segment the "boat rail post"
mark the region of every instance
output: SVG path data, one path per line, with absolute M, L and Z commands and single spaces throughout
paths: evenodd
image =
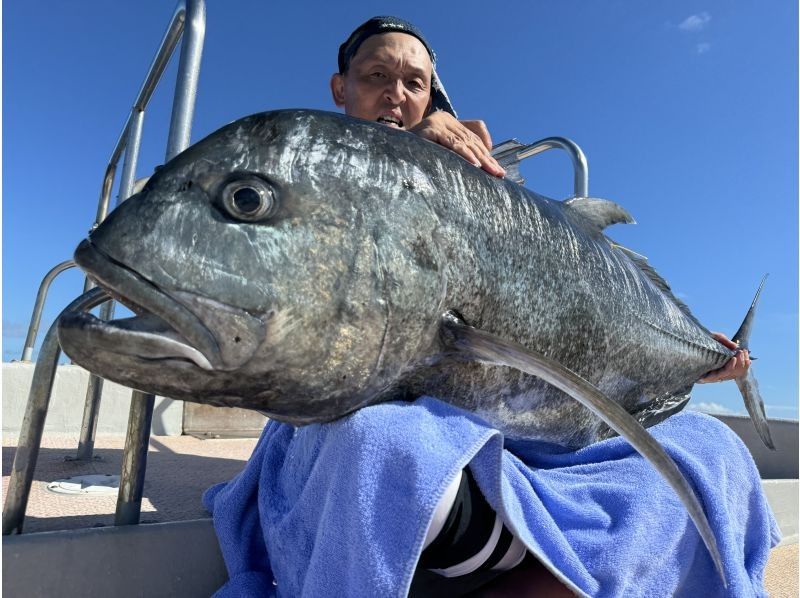
M 205 30 L 205 5 L 203 0 L 187 0 L 183 3 L 185 24 L 166 154 L 167 162 L 189 146 L 191 129 Z M 115 525 L 135 524 L 139 521 L 145 470 L 154 405 L 154 395 L 133 391 L 124 455 L 115 520 Z
M 114 522 L 116 526 L 139 524 L 146 466 L 155 395 L 133 390 L 131 398 L 131 405 L 122 463 L 122 468 Z
M 205 32 L 206 12 L 204 0 L 185 0 L 185 28 L 177 76 L 166 154 L 166 160 L 170 160 L 188 147 L 190 143 L 191 129 L 197 93 L 197 89 Z
M 66 312 L 87 311 L 108 299 L 108 295 L 101 289 L 97 288 L 81 295 L 68 305 L 54 322 L 46 334 L 36 364 L 10 477 L 5 504 L 3 509 L 2 534 L 21 533 L 34 472 L 39 452 L 58 362 L 61 351 L 58 341 L 57 328 L 60 317 Z
M 86 461 L 101 460 L 100 456 L 93 455 L 97 423 L 100 405 L 104 384 L 104 379 L 94 374 L 90 374 L 87 385 L 86 396 L 84 404 L 84 409 L 77 451 L 75 457 L 66 456 L 65 461 Z M 101 310 L 101 313 L 106 310 Z
M 107 215 L 110 198 L 116 173 L 117 165 L 121 153 L 124 148 L 121 144 L 122 136 L 116 146 L 104 173 L 100 196 L 95 220 L 89 229 L 89 233 L 95 230 Z M 89 277 L 85 277 L 83 293 L 87 292 L 96 286 Z M 126 122 L 123 134 L 126 134 L 128 123 Z

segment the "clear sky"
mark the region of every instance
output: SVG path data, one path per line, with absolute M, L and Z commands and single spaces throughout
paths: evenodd
M 273 108 L 303 107 L 334 110 L 328 86 L 339 45 L 356 25 L 376 14 L 398 14 L 420 26 L 439 56 L 439 73 L 461 117 L 485 119 L 496 142 L 515 136 L 526 143 L 552 135 L 568 136 L 582 146 L 590 166 L 590 195 L 616 200 L 630 211 L 639 224 L 615 227 L 609 234 L 647 257 L 709 328 L 734 334 L 763 273 L 770 272 L 750 345 L 758 359 L 754 367 L 771 417 L 797 417 L 798 394 L 798 77 L 797 2 L 784 1 L 726 0 L 655 2 L 612 0 L 501 2 L 227 2 L 207 0 L 207 30 L 192 139 L 196 140 L 238 117 Z M 68 258 L 93 221 L 105 166 L 174 8 L 168 0 L 143 0 L 135 3 L 85 0 L 78 2 L 3 2 L 3 187 L 3 360 L 19 359 L 38 284 L 51 267 Z M 174 61 L 147 110 L 139 178 L 163 162 L 175 69 Z M 522 169 L 532 190 L 561 200 L 571 194 L 571 165 L 564 154 L 550 152 L 527 161 Z M 56 279 L 46 306 L 39 341 L 59 311 L 82 290 L 82 277 L 73 270 Z M 744 411 L 734 383 L 697 386 L 693 403 Z

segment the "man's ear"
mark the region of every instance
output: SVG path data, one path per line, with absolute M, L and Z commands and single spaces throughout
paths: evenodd
M 339 73 L 336 73 L 331 76 L 330 85 L 333 101 L 337 107 L 343 107 L 345 102 L 344 85 L 344 79 L 343 75 Z

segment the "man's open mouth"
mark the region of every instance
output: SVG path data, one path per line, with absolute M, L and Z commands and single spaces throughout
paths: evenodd
M 403 129 L 403 122 L 401 119 L 386 115 L 385 116 L 381 116 L 377 118 L 377 122 L 390 126 Z

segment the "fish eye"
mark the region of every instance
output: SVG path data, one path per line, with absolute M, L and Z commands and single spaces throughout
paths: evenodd
M 274 190 L 266 181 L 255 177 L 248 177 L 230 182 L 222 189 L 222 202 L 225 209 L 231 217 L 240 220 L 254 222 L 263 220 L 273 215 L 277 206 Z

